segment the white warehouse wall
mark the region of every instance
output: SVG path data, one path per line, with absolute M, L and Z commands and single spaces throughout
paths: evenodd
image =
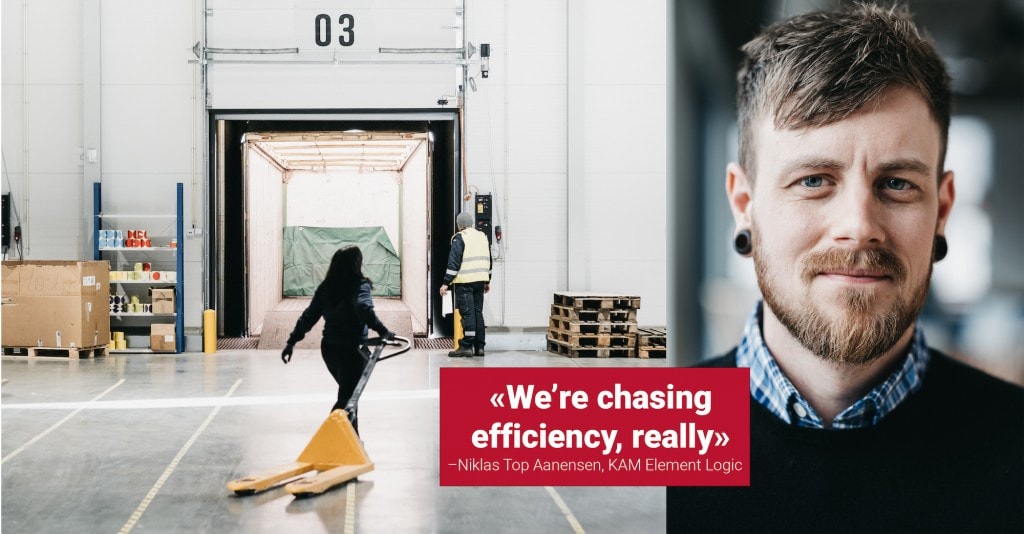
M 305 0 L 292 2 L 271 0 L 206 0 L 211 14 L 207 19 L 207 47 L 217 49 L 298 49 L 298 53 L 257 55 L 258 64 L 236 62 L 253 60 L 251 55 L 212 53 L 209 74 L 211 107 L 221 109 L 275 109 L 434 108 L 440 95 L 454 94 L 454 64 L 411 64 L 406 60 L 418 58 L 404 54 L 378 54 L 379 47 L 398 48 L 418 47 L 453 48 L 458 45 L 452 27 L 456 23 L 455 0 L 384 0 L 352 2 Z M 321 14 L 330 18 L 331 38 L 327 46 L 317 46 L 315 20 Z M 340 39 L 346 35 L 340 16 L 348 14 L 354 18 L 351 46 L 341 46 Z M 429 55 L 430 60 L 455 59 L 449 56 Z M 326 23 L 322 23 L 320 37 L 326 39 Z M 389 60 L 399 61 L 389 66 L 380 63 Z
M 466 116 L 467 172 L 469 184 L 483 192 L 493 192 L 494 225 L 501 225 L 504 234 L 498 262 L 494 264 L 492 289 L 485 300 L 485 322 L 515 327 L 546 326 L 554 291 L 567 289 L 566 161 L 567 137 L 567 2 L 486 0 L 472 3 L 466 14 L 470 42 L 492 44 L 489 78 L 483 79 L 478 68 L 469 70 L 479 88 L 466 94 Z
M 10 190 L 24 230 L 24 258 L 29 259 L 92 259 L 92 180 L 103 183 L 103 209 L 109 213 L 174 213 L 174 183 L 183 182 L 185 227 L 201 222 L 204 198 L 198 170 L 205 168 L 202 109 L 193 101 L 198 84 L 194 67 L 188 63 L 196 36 L 194 20 L 197 10 L 193 3 L 122 0 L 51 0 L 44 2 L 3 1 L 0 7 L 2 26 L 2 147 L 7 176 L 3 181 L 4 192 Z M 202 239 L 190 239 L 183 243 L 185 258 L 185 333 L 202 325 Z M 95 151 L 95 161 L 82 161 L 79 156 L 83 149 Z
M 282 299 L 283 287 L 283 265 L 281 260 L 283 256 L 284 184 L 285 171 L 258 150 L 247 150 L 246 159 L 247 176 L 246 191 L 247 211 L 249 215 L 249 226 L 246 237 L 248 244 L 248 326 L 250 334 L 259 335 L 267 313 L 273 311 Z
M 583 116 L 584 125 L 585 223 L 589 229 L 590 287 L 638 294 L 643 298 L 637 321 L 647 325 L 665 325 L 667 312 L 667 216 L 665 204 L 667 167 L 667 73 L 667 24 L 651 22 L 666 20 L 666 3 L 654 1 L 624 3 L 611 0 L 586 0 L 583 36 L 586 51 L 583 72 L 585 98 Z M 612 38 L 609 28 L 623 31 L 627 38 Z
M 26 233 L 26 258 L 91 258 L 89 165 L 99 165 L 107 210 L 148 209 L 165 214 L 174 182 L 185 183 L 185 227 L 205 225 L 206 178 L 205 104 L 218 109 L 306 109 L 435 108 L 438 96 L 454 93 L 458 78 L 455 65 L 210 65 L 209 95 L 201 94 L 201 70 L 193 63 L 192 44 L 203 39 L 202 22 L 207 22 L 210 47 L 288 47 L 304 36 L 302 22 L 317 5 L 336 10 L 336 2 L 209 0 L 210 16 L 203 16 L 203 2 L 158 2 L 151 0 L 53 0 L 27 3 L 2 0 L 2 145 L 11 190 Z M 489 324 L 516 327 L 545 326 L 552 292 L 584 280 L 588 290 L 637 293 L 643 298 L 640 323 L 664 325 L 666 305 L 665 227 L 666 1 L 648 0 L 626 3 L 607 0 L 466 0 L 466 40 L 492 44 L 489 79 L 480 77 L 477 54 L 468 68 L 479 89 L 466 93 L 466 166 L 470 187 L 494 194 L 496 222 L 506 233 L 487 309 Z M 420 2 L 353 3 L 380 31 L 351 57 L 371 57 L 373 46 L 455 46 L 455 0 Z M 186 240 L 185 332 L 198 333 L 203 305 L 203 237 Z M 82 13 L 99 9 L 99 43 L 90 40 Z M 568 146 L 581 147 L 582 169 L 569 183 Z M 83 51 L 99 47 L 101 72 L 83 71 Z M 569 187 L 575 183 L 585 209 L 569 217 Z M 79 165 L 79 147 L 98 149 L 98 162 Z M 571 273 L 568 258 L 570 239 L 584 245 Z M 82 94 L 97 77 L 100 91 L 99 106 Z M 316 58 L 346 57 L 343 50 L 312 51 Z M 82 120 L 95 114 L 100 117 L 99 136 Z M 569 46 L 569 23 L 582 30 Z M 570 81 L 570 66 L 580 74 Z
M 13 206 L 20 216 L 23 229 L 23 247 L 27 256 L 37 259 L 91 258 L 91 248 L 83 241 L 92 234 L 84 226 L 85 216 L 92 214 L 91 197 L 85 198 L 78 148 L 82 146 L 82 86 L 83 8 L 81 2 L 70 1 L 39 5 L 6 0 L 1 3 L 2 61 L 2 108 L 3 192 L 12 192 Z
M 190 43 L 197 39 L 194 7 L 188 3 L 124 0 L 104 0 L 100 3 L 100 79 L 101 101 L 100 175 L 103 185 L 105 210 L 162 213 L 174 212 L 173 183 L 182 182 L 184 186 L 184 227 L 202 226 L 204 203 L 204 154 L 206 145 L 202 134 L 203 122 L 195 100 L 198 80 L 195 67 L 187 62 L 193 58 Z M 203 238 L 184 238 L 184 274 L 184 325 L 187 333 L 198 334 L 202 324 L 204 274 L 203 265 Z
M 285 188 L 286 217 L 285 226 L 335 227 L 355 227 L 382 226 L 396 250 L 401 254 L 400 239 L 399 189 L 400 173 L 387 171 L 361 173 L 353 172 L 329 171 L 325 173 L 310 171 L 291 171 Z
M 396 243 L 402 259 L 402 276 L 403 298 L 412 314 L 414 332 L 425 332 L 428 321 L 428 307 L 427 296 L 432 293 L 428 287 L 428 243 L 426 238 L 429 226 L 428 191 L 430 160 L 427 153 L 427 143 L 420 143 L 406 163 L 400 174 L 400 188 L 402 217 L 401 224 L 401 243 Z
M 520 327 L 538 326 L 546 321 L 553 291 L 565 289 L 631 293 L 643 298 L 638 320 L 645 325 L 665 325 L 667 312 L 667 216 L 664 202 L 667 152 L 666 3 L 662 0 L 647 0 L 627 3 L 611 1 L 486 0 L 469 2 L 467 28 L 470 42 L 491 42 L 490 76 L 483 80 L 477 66 L 470 69 L 478 90 L 466 92 L 467 173 L 471 187 L 495 194 L 495 224 L 502 224 L 504 238 L 493 278 L 500 284 L 490 292 L 486 303 L 488 323 Z M 583 211 L 570 229 L 568 166 L 569 139 L 579 144 L 584 165 L 580 175 Z M 584 239 L 579 272 L 571 272 L 567 256 L 571 239 Z M 570 95 L 569 59 L 581 59 L 581 87 Z M 572 44 L 568 41 L 569 16 L 580 17 L 581 37 Z M 570 117 L 569 98 L 583 97 L 577 108 L 578 116 Z M 583 122 L 578 128 L 571 128 L 570 119 Z M 580 280 L 582 285 L 570 285 L 570 279 Z

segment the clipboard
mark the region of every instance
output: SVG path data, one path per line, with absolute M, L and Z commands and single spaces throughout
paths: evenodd
M 454 314 L 454 293 L 452 290 L 449 294 L 442 297 L 442 316 L 446 316 Z

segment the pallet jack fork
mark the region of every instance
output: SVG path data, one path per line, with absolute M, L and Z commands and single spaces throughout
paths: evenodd
M 334 487 L 345 483 L 374 469 L 374 465 L 365 450 L 352 424 L 356 404 L 377 362 L 405 353 L 412 347 L 408 339 L 396 336 L 396 342 L 391 343 L 378 339 L 367 340 L 366 346 L 377 346 L 369 357 L 363 373 L 346 408 L 334 410 L 319 428 L 295 462 L 283 465 L 229 482 L 226 487 L 238 495 L 249 495 L 269 489 L 284 481 L 312 471 L 317 471 L 316 475 L 302 478 L 286 485 L 284 490 L 299 497 L 322 493 Z M 385 345 L 400 345 L 404 343 L 405 347 L 398 351 L 381 357 Z

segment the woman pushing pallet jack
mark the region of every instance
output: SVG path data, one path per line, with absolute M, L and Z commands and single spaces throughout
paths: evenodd
M 237 494 L 250 494 L 266 490 L 287 479 L 315 470 L 319 473 L 286 485 L 284 490 L 299 496 L 321 493 L 369 471 L 374 468 L 358 436 L 357 402 L 377 362 L 407 352 L 411 347 L 410 340 L 395 336 L 375 315 L 371 294 L 372 284 L 362 273 L 362 252 L 356 247 L 346 247 L 335 252 L 324 280 L 318 287 L 310 304 L 298 320 L 280 357 L 286 365 L 291 359 L 295 346 L 322 316 L 325 322 L 321 351 L 326 366 L 339 387 L 336 403 L 328 417 L 295 462 L 229 482 L 227 488 Z M 403 349 L 382 357 L 385 345 L 403 345 Z M 366 339 L 370 327 L 378 333 L 378 338 Z M 377 347 L 371 354 L 369 346 Z

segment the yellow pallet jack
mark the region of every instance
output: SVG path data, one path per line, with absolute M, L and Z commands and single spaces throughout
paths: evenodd
M 332 411 L 294 463 L 283 465 L 229 482 L 226 488 L 238 495 L 251 495 L 274 487 L 282 482 L 312 471 L 317 471 L 316 475 L 302 478 L 286 485 L 284 490 L 298 497 L 304 497 L 322 493 L 334 487 L 345 483 L 375 468 L 352 425 L 357 402 L 377 362 L 405 353 L 411 349 L 411 342 L 407 338 L 396 336 L 395 341 L 391 342 L 376 338 L 367 340 L 362 350 L 369 354 L 367 364 L 346 408 Z M 403 346 L 399 351 L 382 356 L 385 346 Z M 376 346 L 370 354 L 368 346 Z

